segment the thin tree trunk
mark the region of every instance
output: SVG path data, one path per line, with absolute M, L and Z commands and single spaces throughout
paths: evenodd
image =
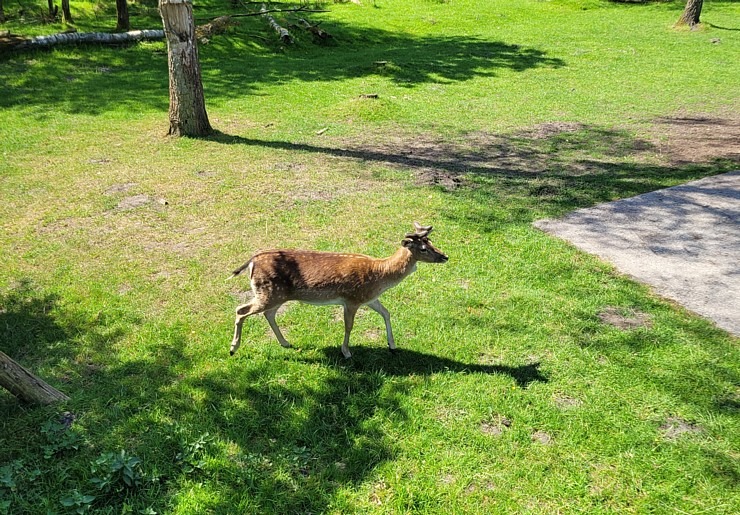
M 47 0 L 49 12 L 49 15 L 52 19 L 56 17 L 58 11 L 58 7 L 54 5 L 54 0 Z
M 3 6 L 3 0 L 0 0 L 0 23 L 1 23 L 5 22 L 5 18 Z
M 0 351 L 0 386 L 8 390 L 17 397 L 26 402 L 36 404 L 49 404 L 60 401 L 69 400 L 69 397 L 46 383 L 34 375 L 17 363 L 4 353 Z
M 681 16 L 675 25 L 687 25 L 692 28 L 700 23 L 700 17 L 703 5 L 703 0 L 687 0 L 686 6 Z
M 127 4 L 127 0 L 116 0 L 117 18 L 117 22 L 116 31 L 125 32 L 130 30 L 130 21 L 128 8 Z
M 72 24 L 73 22 L 72 16 L 71 14 L 69 0 L 61 0 L 62 12 L 62 21 L 67 24 Z
M 169 84 L 170 98 L 169 115 L 170 125 L 168 134 L 179 136 L 205 136 L 212 132 L 206 111 L 198 52 L 195 36 L 195 27 L 192 12 L 192 0 L 159 0 L 159 7 L 168 47 Z

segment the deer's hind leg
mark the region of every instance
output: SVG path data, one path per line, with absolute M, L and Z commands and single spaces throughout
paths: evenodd
M 259 297 L 255 297 L 245 304 L 238 306 L 236 309 L 235 330 L 230 349 L 230 355 L 234 355 L 240 346 L 243 322 L 246 317 L 263 312 L 267 309 L 266 304 Z

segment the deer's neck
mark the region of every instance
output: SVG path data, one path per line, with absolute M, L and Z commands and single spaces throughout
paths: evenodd
M 400 281 L 416 270 L 416 260 L 407 248 L 401 247 L 390 257 L 380 260 L 379 265 L 379 270 L 381 274 L 390 280 Z

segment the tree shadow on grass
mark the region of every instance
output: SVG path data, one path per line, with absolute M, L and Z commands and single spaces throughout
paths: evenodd
M 7 354 L 17 359 L 21 359 L 27 355 L 38 355 L 38 350 L 45 349 L 64 339 L 67 335 L 66 329 L 56 321 L 50 313 L 59 299 L 55 294 L 38 292 L 29 279 L 23 279 L 7 292 L 0 294 L 0 348 Z
M 455 212 L 486 233 L 510 222 L 530 223 L 537 218 L 559 216 L 574 209 L 649 192 L 660 188 L 726 171 L 740 164 L 729 146 L 718 150 L 717 157 L 708 162 L 686 163 L 680 165 L 656 164 L 655 160 L 662 150 L 649 141 L 635 137 L 625 130 L 578 124 L 544 124 L 532 130 L 511 134 L 471 133 L 454 140 L 424 135 L 409 135 L 391 141 L 387 138 L 376 138 L 371 144 L 360 142 L 335 146 L 249 138 L 217 132 L 209 138 L 220 143 L 263 147 L 281 151 L 319 154 L 349 159 L 372 166 L 378 165 L 412 173 L 418 185 L 438 187 L 448 192 L 450 197 L 470 205 L 466 213 Z M 497 201 L 504 209 L 496 208 Z
M 62 300 L 57 294 L 44 291 L 27 278 L 19 280 L 6 291 L 0 291 L 0 349 L 23 366 L 35 373 L 44 369 L 52 369 L 57 372 L 40 374 L 45 381 L 68 394 L 91 379 L 99 365 L 96 361 L 107 352 L 107 348 L 123 335 L 119 327 L 109 325 L 110 319 L 100 312 L 97 317 L 90 317 L 80 313 L 74 313 L 61 306 Z M 0 411 L 17 409 L 17 402 L 15 398 L 3 396 Z M 86 351 L 80 352 L 79 338 L 84 338 Z
M 375 29 L 362 29 L 334 24 L 340 42 L 331 48 L 313 47 L 304 52 L 296 50 L 282 54 L 275 53 L 255 58 L 260 51 L 245 51 L 241 37 L 249 37 L 244 26 L 238 32 L 218 37 L 218 42 L 199 49 L 207 104 L 256 93 L 261 85 L 294 82 L 336 81 L 376 75 L 386 77 L 396 85 L 412 87 L 425 83 L 448 83 L 493 76 L 501 69 L 523 71 L 539 67 L 555 68 L 564 66 L 564 62 L 537 49 L 471 37 L 416 37 Z M 71 113 L 99 114 L 110 110 L 126 108 L 136 111 L 147 109 L 166 111 L 168 103 L 167 58 L 165 50 L 132 46 L 118 49 L 99 48 L 89 54 L 83 50 L 72 55 L 43 50 L 32 52 L 33 60 L 25 54 L 5 58 L 4 71 L 0 71 L 0 109 L 16 106 L 52 107 Z M 49 88 L 48 84 L 64 84 L 64 93 L 60 95 L 57 88 Z
M 211 433 L 235 444 L 231 459 L 223 476 L 232 478 L 224 486 L 230 491 L 217 505 L 223 509 L 247 500 L 255 510 L 285 513 L 327 511 L 338 489 L 362 483 L 370 473 L 383 463 L 394 458 L 397 452 L 393 436 L 382 427 L 390 419 L 405 419 L 406 415 L 400 401 L 406 387 L 404 382 L 388 379 L 438 374 L 501 374 L 509 376 L 523 388 L 536 381 L 547 382 L 537 364 L 518 366 L 489 366 L 464 363 L 423 353 L 400 349 L 393 355 L 386 349 L 357 347 L 352 361 L 345 361 L 334 348 L 322 350 L 326 357 L 309 357 L 293 352 L 276 359 L 283 364 L 250 364 L 245 371 L 239 367 L 227 373 L 211 374 L 199 379 L 187 379 L 190 388 L 205 392 L 203 404 L 212 407 L 200 415 Z M 299 375 L 318 368 L 323 379 L 317 382 L 304 379 Z M 293 380 L 279 379 L 291 375 Z
M 207 367 L 187 353 L 190 328 L 178 325 L 144 325 L 136 352 L 117 350 L 107 328 L 113 322 L 104 316 L 91 322 L 58 297 L 24 282 L 1 297 L 0 344 L 13 355 L 23 355 L 29 363 L 44 361 L 50 369 L 61 370 L 62 388 L 73 398 L 62 407 L 32 408 L 19 413 L 17 404 L 3 398 L 0 403 L 2 445 L 11 451 L 2 460 L 20 460 L 44 474 L 56 471 L 63 459 L 66 474 L 37 483 L 22 473 L 15 474 L 19 493 L 13 497 L 13 509 L 51 508 L 72 490 L 96 497 L 92 508 L 119 510 L 128 505 L 165 511 L 177 505 L 182 486 L 197 483 L 209 492 L 208 509 L 232 513 L 239 506 L 245 511 L 283 513 L 324 512 L 336 503 L 338 492 L 348 485 L 360 485 L 383 463 L 393 459 L 399 451 L 385 424 L 406 417 L 401 400 L 408 385 L 401 378 L 437 374 L 506 374 L 524 388 L 535 381 L 548 381 L 535 364 L 522 366 L 468 364 L 428 354 L 401 349 L 394 357 L 386 349 L 356 348 L 356 358 L 348 364 L 334 347 L 315 356 L 275 349 L 275 356 L 254 356 L 241 363 L 235 358 L 216 367 Z M 97 491 L 87 478 L 92 463 L 102 454 L 121 452 L 140 458 L 144 472 L 156 472 L 156 481 L 121 495 L 108 495 Z M 73 429 L 84 428 L 85 440 L 77 450 L 68 450 L 47 460 L 42 457 L 45 441 L 39 430 L 45 420 L 59 418 L 58 408 L 69 412 L 65 419 Z M 85 342 L 86 359 L 80 360 L 80 342 Z M 59 498 L 48 493 L 50 481 Z

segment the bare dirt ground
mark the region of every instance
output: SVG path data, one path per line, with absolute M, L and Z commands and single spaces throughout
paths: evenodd
M 435 185 L 447 190 L 454 190 L 466 184 L 466 176 L 491 174 L 518 177 L 539 177 L 554 170 L 570 176 L 585 175 L 604 171 L 604 158 L 613 162 L 627 158 L 667 167 L 678 167 L 724 160 L 740 163 L 740 112 L 728 110 L 714 115 L 696 114 L 660 118 L 643 125 L 637 137 L 630 128 L 608 128 L 572 122 L 553 122 L 540 124 L 512 134 L 500 134 L 478 131 L 453 140 L 420 134 L 410 137 L 406 134 L 388 135 L 369 134 L 364 141 L 347 141 L 345 148 L 329 150 L 335 155 L 383 163 L 411 170 L 419 185 Z
M 656 149 L 675 164 L 704 162 L 718 158 L 726 158 L 740 163 L 740 113 L 734 112 L 721 117 L 699 115 L 668 118 L 661 118 L 655 121 L 654 128 L 654 136 L 656 140 Z

